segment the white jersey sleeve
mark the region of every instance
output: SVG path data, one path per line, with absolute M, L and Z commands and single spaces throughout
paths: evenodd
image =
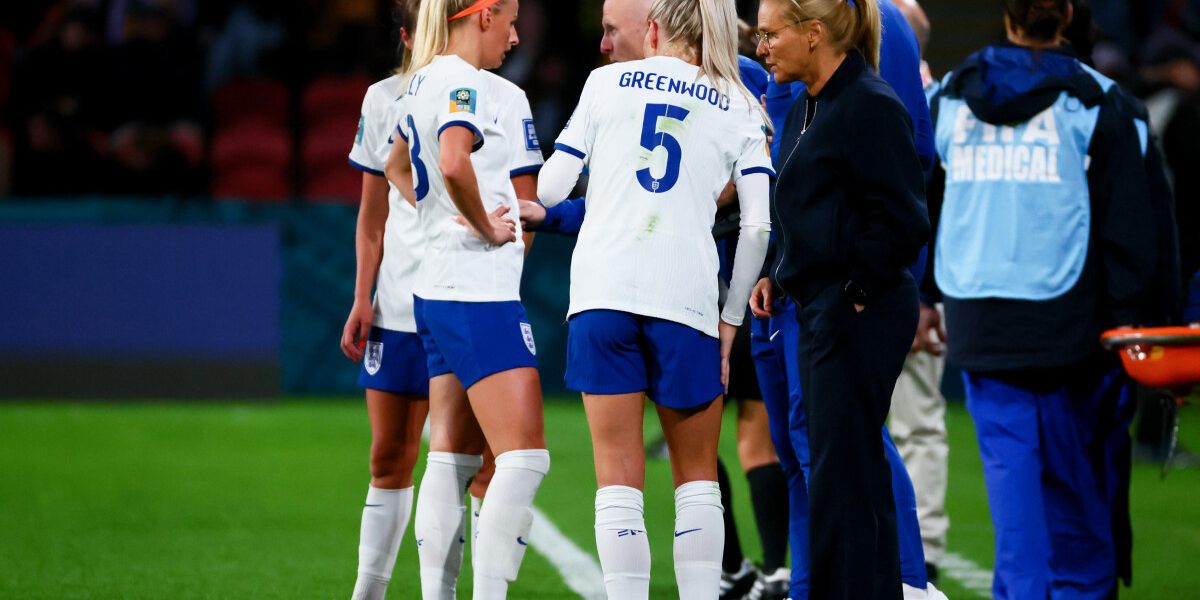
M 743 120 L 741 127 L 740 136 L 746 141 L 736 163 L 733 178 L 735 182 L 742 177 L 758 173 L 765 174 L 771 177 L 775 177 L 770 150 L 766 135 L 766 126 L 758 120 L 752 118 Z
M 488 93 L 487 81 L 477 72 L 470 72 L 466 70 L 460 70 L 457 77 L 446 81 L 441 88 L 442 105 L 437 112 L 437 136 L 450 127 L 459 126 L 469 129 L 474 133 L 475 139 L 473 151 L 478 151 L 485 143 L 484 128 L 484 120 L 480 110 L 482 101 L 493 102 L 492 98 L 483 99 L 482 94 Z
M 540 170 L 545 161 L 540 146 L 529 102 L 524 92 L 518 89 L 500 115 L 501 124 L 508 134 L 508 138 L 512 160 L 510 176 L 515 177 L 522 174 L 535 173 Z
M 378 176 L 384 176 L 385 164 L 390 147 L 389 140 L 395 128 L 383 116 L 389 113 L 395 99 L 389 92 L 390 86 L 386 85 L 392 78 L 373 84 L 367 91 L 363 100 L 359 123 L 353 146 L 349 154 L 349 163 L 360 170 Z
M 596 132 L 593 126 L 593 105 L 599 71 L 594 71 L 589 77 L 582 91 L 580 99 L 574 112 L 557 139 L 553 149 L 564 152 L 582 160 L 586 163 L 593 150 L 596 137 Z

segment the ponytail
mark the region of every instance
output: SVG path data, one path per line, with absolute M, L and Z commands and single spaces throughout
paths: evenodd
M 879 72 L 882 30 L 880 10 L 876 0 L 851 0 L 851 6 L 857 10 L 857 16 L 852 45 L 860 51 L 874 70 Z
M 481 0 L 420 0 L 420 7 L 410 60 L 404 72 L 406 86 L 414 73 L 432 63 L 435 57 L 444 52 L 449 42 L 451 24 L 449 20 L 452 16 L 457 15 L 477 4 Z M 496 10 L 493 5 L 490 10 Z
M 761 100 L 753 95 L 741 80 L 737 51 L 738 43 L 738 20 L 733 2 L 726 0 L 654 0 L 648 18 L 658 22 L 668 43 L 677 42 L 692 48 L 698 54 L 700 74 L 709 78 L 715 88 L 723 94 L 740 93 L 745 97 L 752 111 L 757 111 L 768 131 L 773 131 L 772 122 L 761 105 Z

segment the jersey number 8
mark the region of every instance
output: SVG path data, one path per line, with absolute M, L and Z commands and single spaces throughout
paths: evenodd
M 643 188 L 652 193 L 664 193 L 672 189 L 677 182 L 679 174 L 682 150 L 678 140 L 669 133 L 659 130 L 659 118 L 672 119 L 682 122 L 690 112 L 682 107 L 666 104 L 646 104 L 641 140 L 642 147 L 651 152 L 662 146 L 667 152 L 666 170 L 661 178 L 653 178 L 649 167 L 641 169 L 636 173 L 638 181 Z
M 426 167 L 420 158 L 421 145 L 413 116 L 408 114 L 406 121 L 411 135 L 410 158 L 412 166 L 414 181 L 414 193 L 418 202 L 422 200 L 427 196 L 429 191 L 428 172 Z

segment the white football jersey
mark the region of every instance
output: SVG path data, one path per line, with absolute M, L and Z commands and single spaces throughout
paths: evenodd
M 496 91 L 498 78 L 476 68 L 454 55 L 443 55 L 411 76 L 399 116 L 398 130 L 409 146 L 419 217 L 426 241 L 425 253 L 417 273 L 414 294 L 428 300 L 473 301 L 518 301 L 524 251 L 518 216 L 519 208 L 511 180 L 513 143 L 500 118 L 504 95 Z M 501 206 L 510 206 L 510 217 L 518 221 L 517 241 L 496 247 L 479 240 L 454 219 L 460 214 L 446 190 L 444 179 L 438 169 L 440 157 L 439 135 L 445 128 L 464 127 L 474 132 L 475 148 L 471 157 L 485 211 L 491 212 Z
M 418 266 L 424 251 L 424 240 L 416 209 L 403 198 L 395 187 L 389 184 L 389 212 L 385 227 L 384 252 L 375 285 L 373 325 L 389 330 L 416 333 L 412 292 Z M 364 98 L 358 131 L 349 159 L 351 164 L 366 172 L 383 177 L 390 151 L 403 89 L 403 77 L 392 76 L 374 84 L 368 89 Z
M 707 77 L 699 77 L 699 68 L 673 57 L 654 57 L 643 60 L 609 65 L 593 71 L 584 88 L 579 104 L 554 147 L 584 160 L 590 172 L 586 197 L 586 216 L 572 257 L 570 315 L 593 309 L 612 309 L 679 322 L 716 338 L 718 329 L 718 258 L 711 231 L 715 218 L 717 197 L 729 181 L 754 173 L 773 175 L 764 124 L 759 111 L 731 85 L 724 94 L 714 88 Z

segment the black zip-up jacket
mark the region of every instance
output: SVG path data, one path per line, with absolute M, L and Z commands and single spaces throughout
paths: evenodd
M 852 49 L 818 96 L 803 95 L 791 109 L 781 135 L 779 166 L 772 206 L 775 257 L 768 272 L 776 286 L 801 305 L 832 284 L 844 288 L 851 282 L 865 294 L 864 303 L 908 277 L 907 273 L 931 231 L 924 199 L 924 174 L 914 143 L 910 115 L 889 85 L 877 75 L 858 51 Z

